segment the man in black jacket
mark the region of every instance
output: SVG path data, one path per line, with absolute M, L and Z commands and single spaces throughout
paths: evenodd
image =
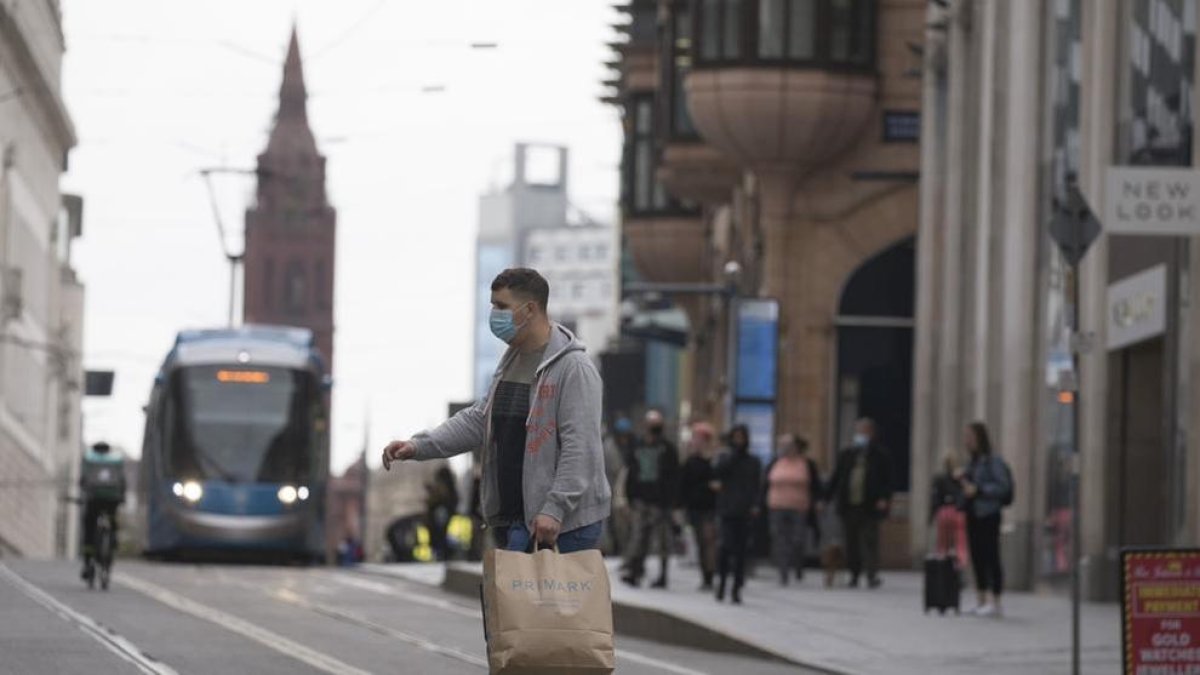
M 645 416 L 645 434 L 631 449 L 626 459 L 628 473 L 626 490 L 633 516 L 632 531 L 623 579 L 626 583 L 635 586 L 639 585 L 645 572 L 645 562 L 652 538 L 657 541 L 661 556 L 660 574 L 653 587 L 666 589 L 667 583 L 669 558 L 673 537 L 673 509 L 676 503 L 679 468 L 679 458 L 676 446 L 665 438 L 663 415 L 652 409 Z
M 855 588 L 865 567 L 870 588 L 876 588 L 882 583 L 878 577 L 880 522 L 889 512 L 892 493 L 891 467 L 889 453 L 876 441 L 876 427 L 872 420 L 863 417 L 856 424 L 853 445 L 839 453 L 834 475 L 831 481 L 831 493 L 836 501 L 836 506 L 843 522 L 846 545 L 847 561 L 851 574 L 850 586 Z

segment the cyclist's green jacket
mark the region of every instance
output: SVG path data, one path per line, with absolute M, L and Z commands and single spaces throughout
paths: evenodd
M 126 484 L 123 457 L 114 453 L 101 454 L 88 450 L 83 460 L 80 481 L 80 486 L 85 500 L 102 500 L 124 502 Z

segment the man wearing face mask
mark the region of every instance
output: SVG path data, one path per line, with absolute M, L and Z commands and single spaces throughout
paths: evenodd
M 836 500 L 836 506 L 843 523 L 848 567 L 851 574 L 850 587 L 858 587 L 861 573 L 865 570 L 870 588 L 874 589 L 882 585 L 878 575 L 879 563 L 879 538 L 880 522 L 889 512 L 892 490 L 892 480 L 889 453 L 876 441 L 876 427 L 872 420 L 863 417 L 856 423 L 852 446 L 839 452 L 834 475 L 831 481 L 831 493 Z
M 605 473 L 601 421 L 602 382 L 583 345 L 565 328 L 547 316 L 549 285 L 539 273 L 530 269 L 509 269 L 500 274 L 492 284 L 490 328 L 496 337 L 510 344 L 495 374 L 487 397 L 431 430 L 417 434 L 409 441 L 393 441 L 382 451 L 385 471 L 394 461 L 445 458 L 482 447 L 481 511 L 498 547 L 516 551 L 530 550 L 534 545 L 555 546 L 563 553 L 596 548 L 611 505 L 611 491 Z
M 632 533 L 622 579 L 629 585 L 638 586 L 645 573 L 645 562 L 652 539 L 656 542 L 660 551 L 660 574 L 652 587 L 667 588 L 669 558 L 672 541 L 672 510 L 675 505 L 679 462 L 677 448 L 665 437 L 663 415 L 658 410 L 649 410 L 644 418 L 645 434 L 631 449 L 626 459 L 628 471 L 626 488 L 633 516 Z

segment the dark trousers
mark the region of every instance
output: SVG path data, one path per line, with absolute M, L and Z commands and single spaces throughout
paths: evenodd
M 730 572 L 734 577 L 734 588 L 739 589 L 744 585 L 746 562 L 751 523 L 751 519 L 747 516 L 722 516 L 720 520 L 719 533 L 718 562 L 718 572 L 723 589 Z
M 842 516 L 844 528 L 847 564 L 853 579 L 857 580 L 862 572 L 866 572 L 868 579 L 877 579 L 879 567 L 879 552 L 880 520 L 878 515 L 866 509 L 850 507 Z
M 697 554 L 700 564 L 704 585 L 710 585 L 714 576 L 716 557 L 716 519 L 715 512 L 710 510 L 688 510 L 688 517 L 689 524 L 693 531 L 696 542 Z
M 116 512 L 119 506 L 119 502 L 110 500 L 95 499 L 86 501 L 83 517 L 84 547 L 84 554 L 85 558 L 92 556 L 96 550 L 97 540 L 98 521 L 101 514 L 107 514 L 112 526 L 112 535 L 115 539 L 117 528 Z
M 1003 592 L 1003 571 L 1001 562 L 999 541 L 1001 518 L 999 513 L 983 517 L 977 517 L 968 512 L 967 523 L 967 532 L 971 557 L 977 589 L 982 592 L 989 590 L 998 596 Z
M 808 526 L 808 512 L 783 509 L 774 509 L 769 512 L 771 538 L 772 558 L 780 574 L 781 580 L 786 583 L 791 571 L 795 570 L 798 578 L 802 576 L 807 548 Z

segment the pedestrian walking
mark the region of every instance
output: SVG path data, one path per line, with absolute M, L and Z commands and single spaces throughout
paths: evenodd
M 832 483 L 838 511 L 842 521 L 848 567 L 851 575 L 849 585 L 857 588 L 861 575 L 865 571 L 870 589 L 878 588 L 882 582 L 878 575 L 880 523 L 889 511 L 892 492 L 891 464 L 888 452 L 878 441 L 875 423 L 871 419 L 863 418 L 856 422 L 852 446 L 840 451 Z
M 673 509 L 676 503 L 679 472 L 679 458 L 676 446 L 666 438 L 663 415 L 657 409 L 646 412 L 644 433 L 627 457 L 628 476 L 627 491 L 633 517 L 632 530 L 622 580 L 629 585 L 638 586 L 645 574 L 645 562 L 652 541 L 656 543 L 660 553 L 660 573 L 652 588 L 667 588 L 669 559 L 673 543 Z
M 692 425 L 688 456 L 681 470 L 681 504 L 686 513 L 688 523 L 693 532 L 702 578 L 701 591 L 712 591 L 716 560 L 716 509 L 717 493 L 713 488 L 714 476 L 713 465 L 716 437 L 715 431 L 709 423 L 697 422 Z
M 964 442 L 971 459 L 967 469 L 960 474 L 960 481 L 967 505 L 966 526 L 979 603 L 969 613 L 986 617 L 1002 617 L 1001 595 L 1003 590 L 1003 572 L 1000 547 L 1001 510 L 1012 502 L 1014 485 L 1011 472 L 1006 462 L 994 452 L 986 426 L 981 422 L 973 422 L 964 431 Z
M 385 471 L 394 461 L 444 458 L 482 448 L 481 501 L 483 515 L 498 547 L 525 552 L 537 544 L 556 546 L 565 553 L 598 547 L 603 521 L 610 513 L 611 493 L 605 471 L 601 433 L 601 378 L 583 346 L 568 329 L 551 320 L 547 312 L 549 285 L 537 271 L 529 269 L 508 269 L 492 281 L 490 328 L 495 336 L 509 344 L 491 383 L 488 396 L 431 430 L 417 434 L 410 440 L 389 442 L 382 454 Z
M 954 554 L 958 569 L 965 567 L 968 561 L 967 554 L 965 499 L 962 486 L 959 481 L 960 471 L 955 453 L 946 453 L 943 462 L 943 470 L 935 476 L 932 482 L 932 491 L 928 521 L 935 529 L 935 550 L 938 556 L 943 557 Z
M 821 493 L 820 479 L 815 462 L 808 457 L 808 441 L 797 434 L 785 434 L 777 440 L 777 455 L 766 470 L 766 502 L 770 524 L 772 558 L 779 572 L 781 585 L 787 586 L 791 572 L 795 570 L 797 582 L 802 580 L 809 533 L 810 515 L 817 506 Z
M 605 440 L 605 471 L 612 493 L 612 512 L 605 525 L 602 549 L 606 555 L 621 555 L 625 549 L 624 543 L 628 541 L 630 529 L 630 517 L 628 503 L 624 487 L 626 472 L 625 459 L 631 452 L 636 439 L 632 421 L 625 417 L 619 417 L 613 425 L 612 431 Z
M 448 530 L 451 519 L 457 511 L 459 499 L 455 478 L 449 466 L 442 466 L 434 473 L 432 481 L 426 485 L 426 526 L 430 535 L 430 547 L 437 561 L 449 560 L 451 554 L 448 537 Z
M 719 602 L 724 600 L 730 574 L 733 575 L 732 600 L 734 604 L 742 604 L 741 591 L 745 583 L 747 549 L 752 519 L 757 515 L 761 484 L 762 466 L 760 461 L 750 453 L 750 434 L 747 425 L 737 425 L 729 432 L 729 448 L 717 458 L 714 468 L 715 485 L 717 492 L 717 511 L 719 520 L 718 579 L 716 597 Z

